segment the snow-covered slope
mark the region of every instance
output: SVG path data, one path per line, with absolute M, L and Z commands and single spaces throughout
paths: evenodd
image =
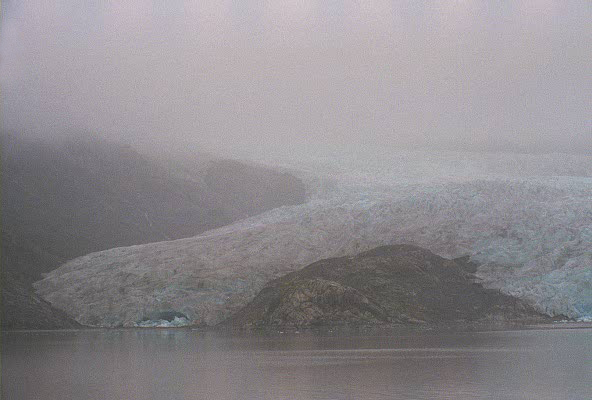
M 75 259 L 49 274 L 35 285 L 40 295 L 84 324 L 108 326 L 132 326 L 149 314 L 161 311 L 181 311 L 196 323 L 215 324 L 246 304 L 267 281 L 323 258 L 352 254 L 383 244 L 408 243 L 419 245 L 445 257 L 468 255 L 481 266 L 478 273 L 486 285 L 529 300 L 548 313 L 562 313 L 574 317 L 589 317 L 592 312 L 592 157 L 560 155 L 531 155 L 401 152 L 385 154 L 362 157 L 362 155 L 311 157 L 306 160 L 275 160 L 267 156 L 256 160 L 267 165 L 290 169 L 307 183 L 311 196 L 306 204 L 280 208 L 192 238 L 107 250 Z

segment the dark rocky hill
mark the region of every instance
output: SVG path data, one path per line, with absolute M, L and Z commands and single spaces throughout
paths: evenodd
M 278 326 L 291 326 L 300 327 L 342 324 L 386 324 L 431 323 L 544 320 L 548 319 L 526 303 L 493 290 L 489 290 L 474 282 L 473 267 L 466 258 L 451 260 L 440 257 L 422 248 L 409 245 L 396 245 L 380 247 L 355 256 L 322 260 L 271 282 L 244 308 L 224 324 L 242 328 Z
M 16 290 L 23 298 L 32 293 L 30 283 L 41 278 L 43 273 L 51 271 L 70 259 L 93 252 L 117 247 L 189 237 L 280 206 L 302 203 L 305 199 L 305 188 L 300 180 L 289 174 L 233 161 L 216 159 L 202 154 L 186 154 L 182 157 L 153 156 L 139 153 L 132 148 L 96 140 L 65 140 L 58 142 L 28 141 L 9 135 L 2 135 L 1 216 L 1 256 L 3 280 L 2 290 L 8 293 L 13 282 L 18 281 L 25 290 Z M 5 329 L 19 315 L 32 315 L 7 298 L 4 302 Z

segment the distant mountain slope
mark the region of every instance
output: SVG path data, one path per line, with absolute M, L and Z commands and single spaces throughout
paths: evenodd
M 34 279 L 38 279 L 40 273 L 49 271 L 69 259 L 95 251 L 111 248 L 187 237 L 275 207 L 300 203 L 305 200 L 304 185 L 291 175 L 232 161 L 212 160 L 199 155 L 193 160 L 173 160 L 167 165 L 140 154 L 129 148 L 96 141 L 63 142 L 55 144 L 26 142 L 7 137 L 3 144 L 2 173 L 2 216 L 3 252 L 6 256 L 6 268 L 18 274 L 29 274 Z
M 297 204 L 305 201 L 305 188 L 301 181 L 292 175 L 257 166 L 226 160 L 221 160 L 199 154 L 178 159 L 143 155 L 128 147 L 97 141 L 63 141 L 54 143 L 26 141 L 5 134 L 2 138 L 2 236 L 1 249 L 2 271 L 10 273 L 5 282 L 20 281 L 25 286 L 68 260 L 91 252 L 117 247 L 188 237 L 279 206 Z
M 246 306 L 226 321 L 226 325 L 243 328 L 278 326 L 294 326 L 298 327 L 343 324 L 422 323 L 444 323 L 455 322 L 549 320 L 527 303 L 500 293 L 496 290 L 488 290 L 473 282 L 474 277 L 469 271 L 474 268 L 466 259 L 448 260 L 419 247 L 408 245 L 382 246 L 355 256 L 322 260 L 271 282 Z

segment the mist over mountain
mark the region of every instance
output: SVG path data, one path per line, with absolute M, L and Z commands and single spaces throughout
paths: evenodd
M 196 154 L 192 158 L 172 160 L 168 166 L 130 148 L 99 141 L 65 141 L 58 143 L 20 141 L 14 137 L 7 137 L 3 142 L 2 218 L 3 224 L 2 234 L 7 256 L 25 257 L 22 263 L 30 265 L 28 272 L 35 278 L 73 257 L 109 248 L 187 237 L 284 204 L 294 204 L 304 201 L 304 188 L 296 179 L 284 174 L 232 161 L 217 160 L 208 155 Z M 10 269 L 18 273 L 17 261 Z
M 218 159 L 208 155 L 188 153 L 184 158 L 170 158 L 163 152 L 159 157 L 143 155 L 127 146 L 117 145 L 99 140 L 73 139 L 55 142 L 22 140 L 6 134 L 2 139 L 2 271 L 6 274 L 3 285 L 7 292 L 19 292 L 22 299 L 33 294 L 19 290 L 70 259 L 95 251 L 124 246 L 188 237 L 285 204 L 296 204 L 305 201 L 304 187 L 299 180 L 288 174 L 238 162 Z M 3 304 L 17 314 L 22 311 L 17 302 L 7 299 Z M 15 280 L 23 283 L 13 288 Z
M 475 1 L 415 1 L 409 0 L 337 1 L 310 0 L 285 2 L 240 0 L 190 0 L 181 2 L 77 0 L 3 0 L 0 41 L 3 129 L 49 139 L 75 132 L 97 132 L 112 139 L 158 146 L 171 142 L 186 143 L 225 155 L 262 148 L 271 153 L 289 149 L 303 157 L 312 150 L 407 149 L 543 152 L 592 153 L 589 111 L 592 107 L 589 50 L 592 44 L 588 20 L 592 17 L 588 1 L 520 0 L 509 2 Z
M 590 29 L 591 9 L 587 1 L 527 0 L 500 3 L 489 1 L 303 1 L 299 2 L 190 0 L 182 2 L 75 0 L 2 1 L 0 32 L 1 130 L 19 139 L 3 147 L 2 261 L 18 279 L 34 280 L 53 270 L 36 285 L 39 294 L 86 325 L 131 326 L 151 315 L 185 315 L 195 324 L 217 324 L 247 303 L 268 281 L 321 259 L 355 254 L 376 246 L 403 243 L 418 245 L 446 258 L 469 255 L 485 285 L 524 299 L 547 313 L 587 319 L 591 311 L 591 128 Z M 216 155 L 213 160 L 194 156 L 205 152 Z M 305 185 L 283 173 L 292 170 Z M 107 149 L 102 140 L 120 143 Z
M 0 397 L 22 399 L 329 398 L 472 398 L 535 399 L 590 398 L 592 347 L 592 1 L 579 0 L 0 0 L 0 328 L 2 332 Z

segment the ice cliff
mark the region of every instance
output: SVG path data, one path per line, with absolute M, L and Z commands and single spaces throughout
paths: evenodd
M 217 324 L 250 301 L 266 282 L 323 258 L 351 255 L 381 245 L 401 243 L 415 244 L 448 258 L 469 255 L 479 266 L 478 275 L 486 286 L 526 299 L 544 312 L 586 319 L 592 314 L 592 157 L 556 154 L 544 155 L 433 153 L 415 151 L 365 155 L 311 156 L 307 159 L 274 159 L 269 156 L 249 157 L 263 164 L 289 170 L 304 180 L 310 193 L 310 200 L 302 205 L 283 207 L 192 238 L 115 249 L 94 253 L 72 260 L 50 273 L 35 285 L 39 294 L 83 324 L 105 326 L 133 326 L 151 313 L 170 311 L 181 312 L 196 324 Z

